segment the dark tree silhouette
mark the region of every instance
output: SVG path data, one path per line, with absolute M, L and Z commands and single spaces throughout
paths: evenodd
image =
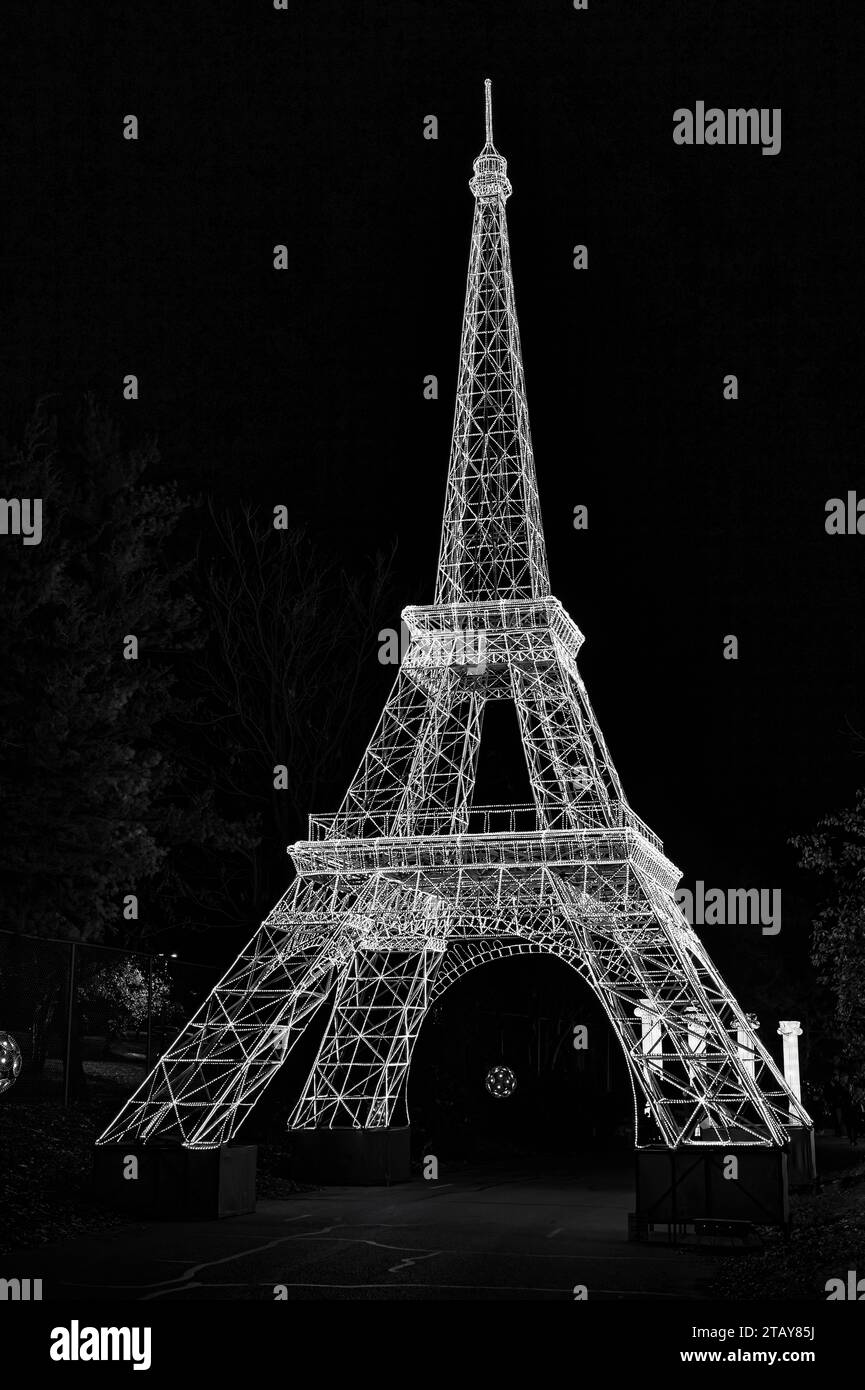
M 323 556 L 314 541 L 301 530 L 274 530 L 272 512 L 247 506 L 239 509 L 209 506 L 215 548 L 206 572 L 206 606 L 215 636 L 203 655 L 199 686 L 203 705 L 210 712 L 209 741 L 205 751 L 215 786 L 236 807 L 262 827 L 261 839 L 247 854 L 248 894 L 232 892 L 226 869 L 222 911 L 247 920 L 251 909 L 261 916 L 290 880 L 285 844 L 305 833 L 308 812 L 326 808 L 344 792 L 343 782 L 363 750 L 381 699 L 377 636 L 390 595 L 391 563 L 377 554 L 365 575 L 351 576 Z M 287 768 L 286 787 L 275 787 L 274 767 Z
M 42 499 L 42 537 L 36 546 L 8 534 L 0 542 L 0 877 L 0 927 L 17 933 L 152 949 L 156 936 L 172 928 L 252 928 L 289 881 L 285 843 L 303 832 L 307 812 L 341 792 L 348 746 L 359 757 L 381 692 L 369 693 L 382 674 L 373 658 L 390 569 L 378 556 L 363 579 L 347 577 L 300 531 L 274 531 L 271 514 L 196 504 L 161 479 L 159 453 L 153 441 L 126 447 L 106 414 L 89 398 L 74 425 L 60 428 L 43 407 L 36 411 L 19 443 L 0 450 L 1 496 Z M 34 1060 L 43 1053 L 45 1027 L 65 1011 L 66 976 L 54 969 L 33 996 Z M 287 788 L 275 789 L 273 768 L 280 763 L 288 768 Z M 138 917 L 126 903 L 131 894 L 138 899 Z
M 32 546 L 9 534 L 0 543 L 0 870 L 0 927 L 39 936 L 136 945 L 170 923 L 185 890 L 172 857 L 187 845 L 220 854 L 243 833 L 217 815 L 210 791 L 189 791 L 175 750 L 194 709 L 179 680 L 181 661 L 204 642 L 207 632 L 193 594 L 193 540 L 178 543 L 178 531 L 193 509 L 172 485 L 152 481 L 160 458 L 153 442 L 125 449 L 109 419 L 88 398 L 75 425 L 62 435 L 44 408 L 37 409 L 19 444 L 1 448 L 0 491 L 4 498 L 42 499 L 42 541 Z M 33 1006 L 34 1055 L 38 1063 L 47 1022 L 61 1005 L 62 982 L 51 972 Z M 137 659 L 124 659 L 132 639 L 138 641 Z M 74 1058 L 74 1079 L 83 1080 L 79 1058 Z M 71 1035 L 79 1040 L 81 1019 L 75 1018 Z M 127 899 L 138 898 L 138 916 Z
M 88 400 L 75 439 L 60 441 L 44 410 L 37 411 L 19 448 L 3 450 L 2 495 L 43 498 L 42 544 L 27 547 L 9 536 L 0 547 L 0 599 L 4 614 L 0 645 L 0 771 L 0 869 L 3 875 L 2 926 L 36 934 L 134 944 L 164 919 L 171 893 L 170 858 L 173 848 L 189 842 L 222 850 L 233 829 L 221 822 L 206 794 L 189 799 L 171 743 L 192 712 L 178 682 L 179 657 L 202 645 L 206 632 L 193 592 L 193 566 L 171 542 L 190 505 L 172 486 L 147 481 L 159 460 L 154 443 L 123 449 L 109 420 Z M 124 916 L 124 898 L 139 896 L 139 920 Z M 138 642 L 137 660 L 123 657 L 131 637 Z M 157 912 L 152 898 L 163 896 Z
M 837 1059 L 862 1068 L 865 1064 L 865 789 L 861 790 L 852 806 L 822 817 L 814 831 L 790 839 L 799 852 L 799 866 L 815 875 L 823 884 L 824 896 L 813 924 L 811 955 L 818 983 L 829 993 L 829 1022 Z

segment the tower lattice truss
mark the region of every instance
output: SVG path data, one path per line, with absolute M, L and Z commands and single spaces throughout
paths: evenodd
M 550 592 L 525 393 L 505 212 L 510 189 L 504 158 L 494 148 L 488 83 L 485 142 L 470 183 L 475 202 L 456 403 L 435 603 L 403 611 L 411 639 L 375 732 L 338 812 L 310 817 L 308 838 L 289 847 L 297 874 L 285 895 L 98 1142 L 178 1140 L 194 1148 L 229 1142 L 315 1016 L 327 1018 L 317 1056 L 289 1120 L 289 1128 L 389 1126 L 407 1121 L 406 1090 L 413 1049 L 429 1007 L 455 980 L 485 962 L 530 952 L 556 956 L 580 975 L 599 999 L 625 1054 L 634 1095 L 637 1142 L 783 1145 L 790 1126 L 811 1123 L 674 900 L 680 872 L 663 854 L 661 842 L 628 805 L 577 666 L 583 635 Z M 514 702 L 534 801 L 526 806 L 476 806 L 473 791 L 485 706 L 494 699 Z

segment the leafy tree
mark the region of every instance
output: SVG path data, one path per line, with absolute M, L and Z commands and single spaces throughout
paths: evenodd
M 161 959 L 154 962 L 152 973 L 152 989 L 148 989 L 148 970 L 139 957 L 125 955 L 93 966 L 82 975 L 79 985 L 79 998 L 91 1014 L 102 1015 L 109 1036 L 140 1029 L 147 1020 L 149 996 L 152 1007 L 152 1016 L 164 1023 L 181 1021 L 173 997 L 173 982 L 166 962 Z

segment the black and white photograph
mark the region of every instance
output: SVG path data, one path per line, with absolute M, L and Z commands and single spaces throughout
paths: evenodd
M 213 1380 L 309 1357 L 329 1325 L 341 1363 L 377 1303 L 571 1303 L 554 1329 L 610 1370 L 797 1362 L 826 1373 L 855 1364 L 857 1313 L 823 1305 L 865 1301 L 865 199 L 865 14 L 854 4 L 747 0 L 364 0 L 9 2 L 3 17 L 0 631 L 0 1328 L 25 1377 L 139 1373 Z M 216 1334 L 210 1304 L 230 1303 L 234 1335 Z M 402 1335 L 438 1341 L 424 1313 Z

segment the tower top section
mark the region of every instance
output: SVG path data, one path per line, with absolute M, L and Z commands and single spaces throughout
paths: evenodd
M 533 457 L 506 221 L 506 201 L 511 191 L 506 162 L 493 145 L 491 81 L 485 81 L 486 142 L 475 162 L 470 186 L 475 196 L 472 237 L 465 297 L 455 409 L 436 590 L 436 603 L 484 603 L 492 601 L 535 600 L 548 597 L 550 589 Z
M 506 175 L 507 161 L 496 151 L 493 140 L 492 103 L 491 79 L 485 79 L 485 116 L 486 142 L 480 154 L 473 163 L 474 176 L 470 181 L 470 189 L 478 201 L 487 202 L 500 198 L 504 201 L 511 195 L 512 187 Z

